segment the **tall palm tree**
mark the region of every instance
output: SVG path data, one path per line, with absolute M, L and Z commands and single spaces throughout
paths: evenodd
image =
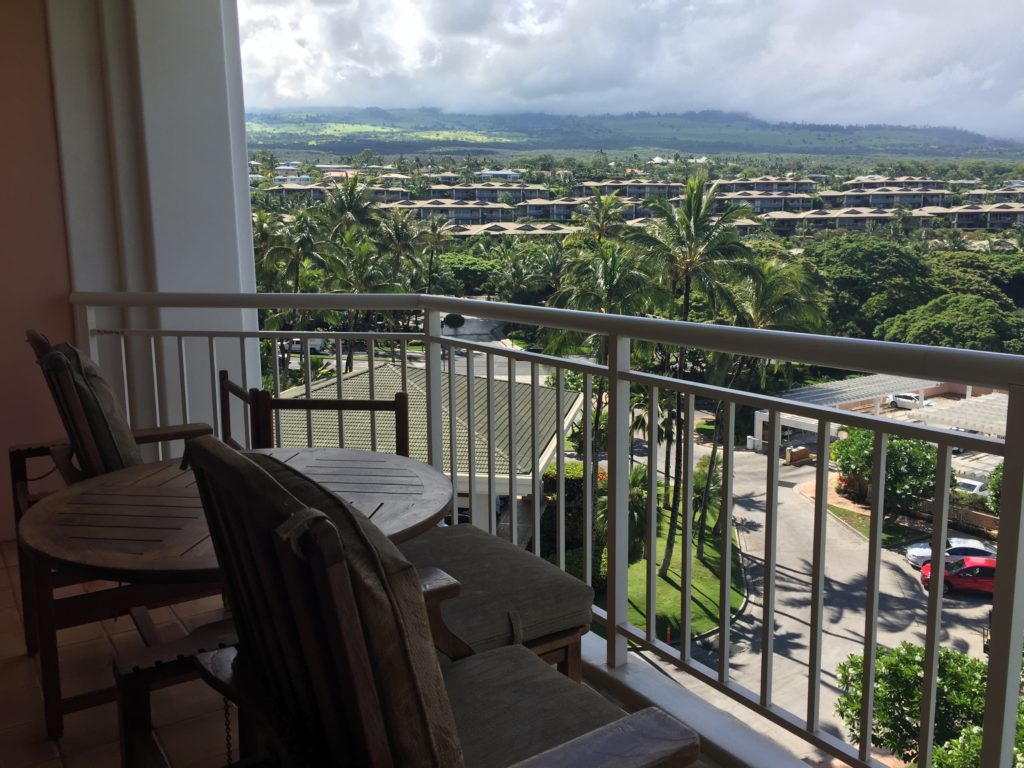
M 701 293 L 712 307 L 731 304 L 728 288 L 731 279 L 750 272 L 751 255 L 749 249 L 741 240 L 735 225 L 738 220 L 750 213 L 749 208 L 738 206 L 716 211 L 716 184 L 709 184 L 707 176 L 702 173 L 688 180 L 686 190 L 678 210 L 663 198 L 650 198 L 646 203 L 656 216 L 642 228 L 630 231 L 626 236 L 661 264 L 673 299 L 678 302 L 678 319 L 689 322 L 694 292 Z M 683 427 L 682 393 L 676 395 L 674 485 L 666 551 L 659 575 L 665 576 L 672 558 L 679 521 L 681 494 Z M 685 371 L 685 358 L 681 349 L 676 355 L 676 377 L 681 379 Z
M 451 238 L 452 225 L 446 217 L 435 213 L 426 221 L 426 226 L 422 229 L 420 239 L 423 251 L 427 258 L 427 272 L 426 291 L 429 295 L 433 291 L 434 264 L 437 256 L 444 248 Z
M 276 292 L 279 287 L 279 271 L 276 267 L 273 256 L 270 251 L 277 244 L 282 232 L 282 222 L 278 214 L 262 209 L 256 209 L 253 215 L 253 249 L 258 289 L 270 292 Z
M 400 288 L 390 267 L 380 258 L 376 247 L 359 228 L 350 227 L 335 244 L 331 272 L 327 282 L 327 289 L 333 292 L 354 293 L 382 293 L 397 292 Z M 371 316 L 371 310 L 361 312 L 352 309 L 349 314 L 349 332 L 355 331 L 359 321 L 368 322 Z M 350 341 L 346 358 L 345 373 L 351 372 L 354 365 L 354 346 Z
M 529 282 L 532 288 L 540 295 L 548 296 L 558 289 L 561 284 L 568 260 L 568 251 L 556 242 L 548 242 L 540 246 L 535 252 L 535 257 L 532 261 Z
M 353 174 L 335 185 L 325 202 L 324 211 L 331 224 L 333 237 L 338 230 L 344 230 L 354 225 L 372 230 L 376 223 L 378 210 L 371 192 L 360 179 L 358 174 Z
M 733 325 L 757 329 L 797 332 L 814 332 L 821 329 L 825 321 L 825 315 L 817 286 L 808 270 L 799 264 L 773 256 L 765 256 L 752 261 L 753 273 L 742 279 L 734 289 L 735 313 L 731 319 Z M 751 378 L 759 373 L 763 386 L 770 361 L 752 356 L 742 356 L 737 359 L 725 356 L 714 365 L 728 388 L 733 387 L 744 373 Z M 705 492 L 699 505 L 698 542 L 698 556 L 703 557 L 706 528 L 705 523 L 711 501 L 708 495 L 712 484 L 705 483 Z M 722 403 L 718 402 L 714 418 L 716 428 L 707 472 L 711 472 L 715 465 L 719 439 L 719 427 L 722 416 Z
M 300 292 L 301 270 L 313 267 L 322 267 L 326 265 L 325 255 L 328 244 L 322 237 L 321 223 L 311 208 L 300 208 L 280 229 L 279 236 L 280 244 L 270 247 L 267 251 L 268 258 L 276 259 L 280 276 L 285 280 L 290 273 L 293 292 Z
M 597 195 L 580 205 L 573 215 L 573 223 L 582 227 L 582 231 L 568 235 L 563 243 L 568 246 L 580 245 L 590 241 L 600 243 L 617 235 L 622 231 L 625 225 L 623 213 L 624 205 L 621 198 L 615 192 L 607 195 Z
M 404 282 L 408 286 L 412 286 L 424 276 L 425 270 L 420 260 L 421 250 L 420 246 L 424 225 L 415 211 L 401 209 L 390 209 L 385 216 L 381 216 L 374 231 L 370 235 L 396 282 Z
M 649 263 L 634 250 L 623 244 L 606 241 L 592 249 L 580 248 L 569 259 L 562 285 L 549 301 L 550 306 L 586 311 L 633 316 L 644 314 L 665 298 L 660 288 L 653 282 Z M 587 342 L 595 347 L 597 362 L 606 365 L 608 356 L 607 336 L 597 335 L 589 338 Z M 594 424 L 600 424 L 604 405 L 605 379 L 598 376 L 596 398 L 594 408 Z M 597 450 L 592 450 L 592 503 L 596 511 L 599 463 Z M 575 339 L 572 334 L 560 333 L 549 337 L 548 349 L 554 351 Z

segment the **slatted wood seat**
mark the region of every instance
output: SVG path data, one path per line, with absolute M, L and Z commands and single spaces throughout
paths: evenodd
M 210 685 L 238 701 L 281 764 L 351 766 L 467 766 L 472 767 L 583 765 L 672 766 L 688 764 L 698 756 L 698 739 L 688 728 L 654 708 L 629 716 L 590 690 L 561 676 L 522 646 L 509 646 L 474 655 L 468 648 L 442 667 L 438 662 L 431 632 L 444 633 L 428 603 L 457 591 L 457 583 L 440 573 L 432 573 L 425 588 L 414 568 L 370 522 L 338 500 L 330 516 L 309 507 L 287 490 L 311 481 L 264 456 L 260 466 L 212 438 L 200 438 L 189 449 L 238 626 L 238 647 L 202 655 L 197 661 Z M 136 755 L 159 756 L 137 719 L 122 717 L 126 764 L 137 764 Z M 123 713 L 138 711 L 127 686 L 120 704 Z M 144 672 L 121 668 L 123 677 Z M 325 505 L 333 496 L 322 490 Z
M 445 621 L 454 633 L 475 650 L 482 651 L 510 644 L 524 644 L 577 682 L 581 675 L 581 639 L 590 626 L 594 592 L 589 586 L 542 559 L 468 524 L 434 528 L 399 545 L 403 555 L 419 568 L 437 567 L 450 573 L 463 585 L 460 596 L 444 604 Z M 344 410 L 395 409 L 398 452 L 408 456 L 410 427 L 407 396 L 403 391 L 396 394 L 394 401 L 282 398 L 275 398 L 264 390 L 246 389 L 231 381 L 227 371 L 220 371 L 220 393 L 223 441 L 238 447 L 231 430 L 230 397 L 238 398 L 250 415 L 250 439 L 253 448 L 273 447 L 273 410 L 338 410 L 340 419 Z

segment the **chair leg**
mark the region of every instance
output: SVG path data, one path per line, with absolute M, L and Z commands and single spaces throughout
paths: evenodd
M 169 766 L 169 762 L 153 736 L 151 715 L 150 688 L 150 680 L 148 675 L 139 673 L 122 675 L 115 672 L 117 679 L 117 707 L 120 735 L 121 766 Z
M 35 630 L 38 643 L 38 656 L 44 703 L 44 715 L 48 737 L 52 740 L 58 740 L 63 732 L 63 707 L 59 668 L 59 661 L 56 637 L 56 626 L 54 612 L 54 600 L 51 568 L 36 557 L 29 557 L 29 572 L 34 595 Z
M 36 610 L 36 602 L 30 565 L 30 555 L 19 548 L 18 561 L 20 584 L 22 619 L 26 651 L 29 656 L 35 656 L 39 649 Z
M 582 668 L 581 639 L 576 637 L 575 641 L 568 645 L 565 649 L 565 656 L 557 665 L 558 671 L 577 683 L 582 682 Z

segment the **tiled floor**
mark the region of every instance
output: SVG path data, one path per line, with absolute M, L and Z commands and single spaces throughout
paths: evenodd
M 35 660 L 25 655 L 20 610 L 20 594 L 16 547 L 11 541 L 0 543 L 0 682 L 0 768 L 102 768 L 120 766 L 116 712 L 113 703 L 65 716 L 65 733 L 58 743 L 47 740 L 43 725 L 42 697 Z M 225 765 L 226 753 L 223 700 L 205 684 L 195 681 L 152 693 L 153 719 L 158 739 L 176 768 L 209 768 Z M 142 642 L 128 617 L 61 630 L 58 634 L 62 686 L 66 695 L 112 684 L 111 660 L 114 653 L 141 647 Z M 202 599 L 151 612 L 161 629 L 182 632 L 206 621 L 222 606 L 219 597 Z M 99 582 L 63 588 L 67 593 L 104 587 Z M 238 720 L 231 711 L 231 721 L 234 726 Z

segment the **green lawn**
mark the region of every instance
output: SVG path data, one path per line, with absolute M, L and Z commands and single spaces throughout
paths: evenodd
M 691 633 L 695 635 L 703 633 L 717 626 L 719 609 L 719 587 L 718 570 L 720 558 L 718 539 L 709 536 L 705 548 L 705 563 L 696 557 L 696 543 L 693 544 L 693 577 L 691 589 Z M 656 609 L 656 636 L 665 641 L 667 628 L 671 628 L 673 642 L 678 641 L 680 622 L 681 542 L 677 542 L 670 568 L 666 577 L 658 579 Z M 647 561 L 643 559 L 630 566 L 628 575 L 629 623 L 646 630 L 647 623 L 646 602 L 646 573 Z M 742 603 L 745 592 L 739 554 L 733 536 L 731 611 L 737 610 Z M 660 563 L 667 539 L 663 532 L 658 541 L 658 562 Z M 603 592 L 597 595 L 595 603 L 604 608 L 606 596 Z M 667 530 L 667 519 L 663 526 Z
M 908 541 L 922 537 L 922 531 L 886 520 L 883 524 L 883 537 L 882 546 L 888 548 L 894 548 Z M 868 516 L 854 511 L 835 506 L 828 505 L 829 511 L 864 537 L 869 539 L 870 529 L 870 521 Z

